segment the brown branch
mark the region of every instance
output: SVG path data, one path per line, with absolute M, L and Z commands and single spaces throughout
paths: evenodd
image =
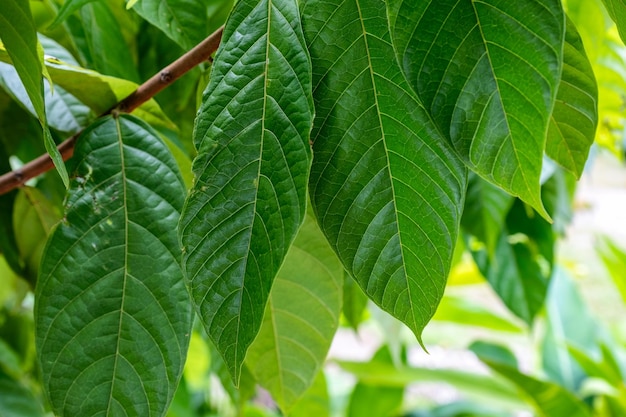
M 109 110 L 100 116 L 104 116 L 114 111 L 130 113 L 140 106 L 194 67 L 207 60 L 217 49 L 221 40 L 223 27 L 213 33 L 203 41 L 141 85 L 131 94 Z M 53 168 L 54 164 L 47 153 L 25 164 L 21 168 L 0 176 L 0 196 L 22 185 L 30 179 L 42 174 Z M 80 131 L 57 146 L 65 162 L 72 157 L 76 140 L 81 135 Z

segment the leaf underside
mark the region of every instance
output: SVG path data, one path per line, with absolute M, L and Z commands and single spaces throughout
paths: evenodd
M 462 163 L 441 136 L 412 92 L 396 62 L 388 32 L 384 1 L 379 0 L 306 0 L 302 3 L 303 25 L 313 64 L 313 78 L 316 118 L 312 135 L 314 155 L 310 184 L 311 199 L 320 226 L 347 270 L 374 302 L 409 326 L 418 337 L 434 312 L 442 296 L 455 245 L 466 184 L 466 172 Z
M 180 250 L 175 230 L 170 226 L 178 220 L 185 190 L 178 168 L 165 145 L 148 125 L 131 116 L 107 117 L 91 125 L 78 140 L 70 167 L 73 177 L 66 202 L 65 218 L 53 232 L 45 249 L 35 298 L 36 342 L 43 378 L 43 385 L 56 416 L 92 415 L 163 416 L 174 393 L 184 365 L 191 322 L 191 308 L 180 265 Z
M 306 192 L 311 155 L 309 140 L 312 118 L 310 61 L 304 44 L 296 0 L 261 0 L 240 2 L 234 8 L 225 28 L 222 42 L 215 59 L 210 79 L 196 123 L 194 141 L 199 153 L 192 166 L 197 179 L 186 203 L 181 219 L 180 230 L 184 253 L 184 264 L 194 302 L 206 331 L 223 357 L 236 384 L 247 349 L 259 330 L 272 283 L 304 218 L 306 207 Z
M 521 2 L 502 0 L 473 1 L 467 0 L 407 1 L 389 0 L 391 30 L 399 61 L 410 83 L 439 127 L 468 165 L 478 174 L 528 203 L 547 218 L 540 196 L 540 177 L 549 119 L 553 108 L 561 71 L 562 48 L 565 30 L 565 19 L 560 0 L 533 0 Z

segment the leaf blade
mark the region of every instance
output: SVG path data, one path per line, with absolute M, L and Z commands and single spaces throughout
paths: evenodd
M 35 305 L 37 350 L 43 376 L 43 384 L 55 413 L 61 416 L 125 411 L 128 416 L 164 415 L 182 372 L 191 323 L 191 311 L 180 265 L 180 249 L 171 222 L 177 220 L 185 189 L 176 165 L 167 148 L 149 126 L 131 116 L 106 117 L 89 127 L 76 143 L 74 165 L 74 176 L 67 200 L 66 218 L 55 229 L 46 247 L 41 266 Z M 69 274 L 78 262 L 81 266 L 81 274 Z
M 184 265 L 190 284 L 192 296 L 205 328 L 226 362 L 236 384 L 246 351 L 259 330 L 272 282 L 304 218 L 306 207 L 306 191 L 311 155 L 308 139 L 312 120 L 312 111 L 310 64 L 302 36 L 297 5 L 294 0 L 258 0 L 237 3 L 226 25 L 221 46 L 217 53 L 196 125 L 193 139 L 199 154 L 193 164 L 196 180 L 181 217 L 181 239 L 185 248 Z

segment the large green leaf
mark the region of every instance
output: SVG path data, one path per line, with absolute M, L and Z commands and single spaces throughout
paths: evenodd
M 320 371 L 311 386 L 292 408 L 288 416 L 291 417 L 330 417 L 330 403 L 328 389 L 324 372 Z
M 0 4 L 0 38 L 4 46 L 24 85 L 44 132 L 44 143 L 47 151 L 50 155 L 65 185 L 68 186 L 68 175 L 63 160 L 53 140 L 47 125 L 44 101 L 42 50 L 38 42 L 36 30 L 31 14 L 28 0 L 3 0 Z
M 546 217 L 540 194 L 540 175 L 549 119 L 553 108 L 561 72 L 562 53 L 565 31 L 565 19 L 560 0 L 531 0 L 527 1 L 489 0 L 479 2 L 468 0 L 435 0 L 419 1 L 389 0 L 391 35 L 406 76 L 437 124 L 469 166 L 483 177 L 526 201 Z
M 578 177 L 582 174 L 590 147 L 594 141 L 598 119 L 597 99 L 598 91 L 592 67 L 587 56 L 580 36 L 571 20 L 567 19 L 567 27 L 563 56 L 563 69 L 554 108 L 549 126 L 546 147 L 546 153 L 558 163 Z
M 190 49 L 204 39 L 209 33 L 209 21 L 207 11 L 206 1 L 196 0 L 140 0 L 135 3 L 133 8 L 138 14 L 161 30 L 169 37 L 186 50 Z
M 388 33 L 384 2 L 380 0 L 306 0 L 302 2 L 303 24 L 313 63 L 316 118 L 312 135 L 314 154 L 310 185 L 311 198 L 320 226 L 346 268 L 373 301 L 409 326 L 418 337 L 434 312 L 442 296 L 456 241 L 466 185 L 466 172 L 462 163 L 447 145 L 410 89 L 397 65 Z
M 314 218 L 309 215 L 292 246 L 273 285 L 259 334 L 249 350 L 246 362 L 259 384 L 268 389 L 285 414 L 304 393 L 313 382 L 325 359 L 333 337 L 337 329 L 341 310 L 343 275 L 343 267 L 321 233 Z
M 247 350 L 259 330 L 272 283 L 304 218 L 307 202 L 306 191 L 311 155 L 309 140 L 313 112 L 312 105 L 310 64 L 302 34 L 296 0 L 258 0 L 238 2 L 229 18 L 197 119 L 194 137 L 198 155 L 193 164 L 196 181 L 187 199 L 181 219 L 180 232 L 184 250 L 184 264 L 194 302 L 207 332 L 220 352 L 236 383 Z
M 185 190 L 178 168 L 166 147 L 150 127 L 132 116 L 105 117 L 90 126 L 77 141 L 74 158 L 70 159 L 73 177 L 66 201 L 65 217 L 50 237 L 42 259 L 35 306 L 37 349 L 43 376 L 43 385 L 55 414 L 62 416 L 97 415 L 163 416 L 173 395 L 183 368 L 191 325 L 191 308 L 180 265 L 181 252 L 173 223 L 178 220 Z

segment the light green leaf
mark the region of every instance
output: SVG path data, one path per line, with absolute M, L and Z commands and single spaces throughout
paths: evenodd
M 366 295 L 360 287 L 350 275 L 346 272 L 344 273 L 343 296 L 343 306 L 342 311 L 349 325 L 356 331 L 359 325 L 363 320 L 365 311 L 366 311 L 368 299 Z
M 8 377 L 0 371 L 0 391 L 3 395 L 0 395 L 0 416 L 5 417 L 44 417 L 44 412 L 40 404 L 31 392 L 19 382 Z
M 504 226 L 506 216 L 514 200 L 512 197 L 500 188 L 486 181 L 477 175 L 472 173 L 469 177 L 466 200 L 461 222 L 463 228 L 468 232 L 486 245 L 487 251 L 492 256 L 497 246 L 497 242 Z
M 445 142 L 408 86 L 395 60 L 385 17 L 385 3 L 381 0 L 304 0 L 302 4 L 303 24 L 313 63 L 316 119 L 312 133 L 314 156 L 310 184 L 311 199 L 319 224 L 347 270 L 374 302 L 409 326 L 419 339 L 423 329 L 433 314 L 442 296 L 456 241 L 466 185 L 466 172 L 462 163 Z
M 433 318 L 434 321 L 442 321 L 454 323 L 465 326 L 476 326 L 492 330 L 519 333 L 523 333 L 523 328 L 513 320 L 501 316 L 487 308 L 484 305 L 472 302 L 468 298 L 449 295 L 444 295 L 442 301 Z
M 74 157 L 70 160 L 73 176 L 66 202 L 66 215 L 50 237 L 42 261 L 35 300 L 36 344 L 43 377 L 43 386 L 57 416 L 98 415 L 164 416 L 183 369 L 191 326 L 191 308 L 180 265 L 181 253 L 173 223 L 178 220 L 185 190 L 178 168 L 167 148 L 149 126 L 132 116 L 105 117 L 90 126 L 77 141 Z M 75 273 L 76 265 L 80 265 L 80 273 Z
M 592 67 L 587 56 L 580 36 L 571 20 L 567 18 L 566 35 L 563 56 L 564 61 L 562 73 L 555 104 L 549 126 L 546 147 L 546 153 L 560 165 L 580 178 L 586 162 L 590 147 L 594 141 L 598 119 L 598 90 Z
M 206 2 L 197 0 L 142 0 L 133 5 L 133 10 L 153 25 L 157 27 L 184 49 L 188 50 L 202 41 L 205 37 L 209 35 L 209 23 Z
M 43 72 L 42 58 L 43 50 L 39 44 L 37 38 L 36 29 L 31 14 L 28 0 L 1 0 L 0 5 L 0 37 L 12 64 L 14 65 L 21 79 L 42 127 L 44 135 L 44 142 L 46 149 L 50 156 L 66 187 L 68 186 L 68 174 L 62 158 L 51 136 L 47 123 L 44 103 Z
M 257 337 L 248 352 L 246 362 L 259 384 L 268 390 L 286 415 L 313 382 L 325 359 L 332 340 L 338 326 L 342 297 L 343 267 L 321 233 L 313 217 L 309 215 L 295 240 L 273 285 L 261 328 Z
M 618 31 L 622 41 L 626 43 L 626 3 L 622 0 L 602 0 L 602 2 L 605 6 L 612 20 L 616 23 Z
M 325 376 L 323 371 L 319 371 L 312 385 L 298 401 L 294 405 L 288 415 L 288 417 L 330 417 L 330 400 Z
M 618 290 L 622 299 L 626 304 L 626 276 L 623 271 L 626 271 L 626 250 L 618 245 L 607 236 L 601 236 L 598 241 L 597 250 L 614 284 Z
M 399 61 L 410 83 L 441 130 L 470 167 L 480 175 L 531 205 L 547 219 L 540 195 L 540 175 L 549 119 L 553 108 L 561 72 L 562 52 L 565 30 L 565 19 L 560 0 L 509 1 L 505 0 L 465 1 L 439 0 L 414 1 L 393 0 L 388 2 L 391 30 Z
M 538 416 L 543 417 L 565 416 L 572 417 L 592 417 L 590 409 L 579 399 L 574 396 L 571 392 L 559 385 L 551 382 L 539 380 L 521 373 L 516 369 L 508 365 L 487 360 L 483 360 L 490 368 L 515 384 L 520 392 L 533 407 L 536 411 Z
M 72 14 L 87 4 L 97 0 L 66 0 L 61 7 L 58 12 L 58 14 L 55 19 L 50 25 L 47 29 L 51 30 L 55 29 L 58 25 L 62 23 Z
M 229 18 L 197 119 L 193 138 L 199 154 L 192 165 L 197 179 L 187 199 L 180 222 L 180 232 L 184 250 L 184 263 L 193 299 L 205 328 L 225 361 L 236 384 L 246 352 L 260 328 L 272 283 L 304 219 L 307 201 L 306 191 L 311 155 L 309 136 L 312 120 L 312 109 L 310 64 L 302 35 L 296 0 L 256 0 L 238 3 Z

